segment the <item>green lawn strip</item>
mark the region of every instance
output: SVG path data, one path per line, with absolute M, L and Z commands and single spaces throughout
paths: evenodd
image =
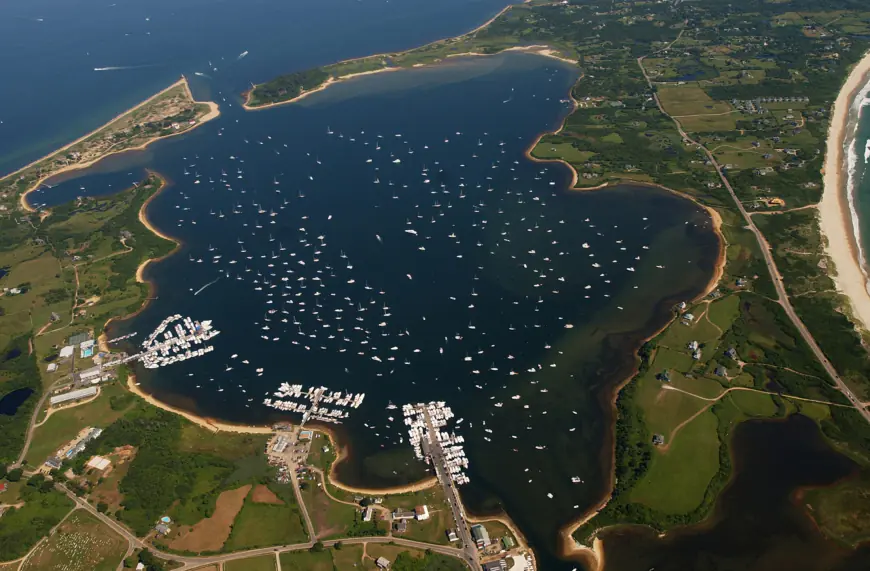
M 319 552 L 306 550 L 300 551 L 284 552 L 280 554 L 280 562 L 282 571 L 333 571 L 333 562 L 331 550 L 325 549 Z
M 719 469 L 719 444 L 717 432 L 717 417 L 710 411 L 706 411 L 683 427 L 671 443 L 667 452 L 660 449 L 654 451 L 650 468 L 648 472 L 631 493 L 631 500 L 667 514 L 687 513 L 698 507 L 704 497 L 705 492 L 710 481 Z
M 270 554 L 252 558 L 226 561 L 223 567 L 224 571 L 274 571 L 276 568 L 276 561 L 275 556 Z
M 289 494 L 280 489 L 277 495 L 285 501 L 284 505 L 259 503 L 254 503 L 249 495 L 233 523 L 232 530 L 229 538 L 224 546 L 224 550 L 231 551 L 279 545 L 302 543 L 308 540 L 301 518 L 299 507 L 295 502 L 287 503 L 288 496 L 292 496 L 292 490 Z

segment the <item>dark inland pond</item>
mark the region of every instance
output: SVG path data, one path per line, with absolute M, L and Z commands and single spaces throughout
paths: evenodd
M 870 547 L 849 550 L 823 536 L 805 510 L 794 498 L 799 488 L 829 485 L 852 474 L 856 468 L 854 462 L 830 448 L 813 421 L 801 415 L 794 415 L 783 421 L 748 421 L 738 426 L 733 433 L 733 479 L 718 500 L 712 520 L 693 527 L 672 532 L 661 538 L 650 529 L 633 526 L 614 528 L 602 534 L 607 571 L 834 571 L 865 571 L 870 569 Z
M 22 388 L 10 392 L 0 397 L 0 415 L 14 416 L 20 407 L 34 392 L 34 390 L 30 388 Z

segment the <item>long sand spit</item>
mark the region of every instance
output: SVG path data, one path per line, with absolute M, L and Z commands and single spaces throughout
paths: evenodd
M 264 109 L 296 102 L 314 93 L 325 90 L 330 86 L 343 81 L 362 76 L 405 69 L 401 67 L 385 67 L 380 69 L 348 74 L 336 77 L 330 77 L 318 87 L 308 90 L 303 90 L 294 98 L 287 100 L 255 106 L 250 105 L 251 97 L 256 86 L 252 84 L 252 89 L 244 93 L 244 100 L 242 107 L 249 111 Z M 577 61 L 562 56 L 558 50 L 548 45 L 531 45 L 527 46 L 515 46 L 492 53 L 467 52 L 447 55 L 446 57 L 479 57 L 497 55 L 504 52 L 515 51 L 526 52 L 556 59 L 569 64 L 576 65 Z M 479 26 L 470 31 L 458 36 L 446 38 L 426 44 L 428 46 L 461 40 L 469 37 L 487 28 L 516 5 L 527 4 L 533 0 L 524 0 L 519 3 L 506 6 L 493 17 Z M 402 52 L 374 54 L 357 58 L 351 58 L 337 62 L 340 64 L 380 57 L 394 57 L 406 54 L 419 48 L 414 48 Z M 441 59 L 428 64 L 414 64 L 413 68 L 426 67 L 440 63 Z
M 837 289 L 849 299 L 853 315 L 864 329 L 870 328 L 870 295 L 863 261 L 859 257 L 857 220 L 853 220 L 850 209 L 848 158 L 845 145 L 852 139 L 849 132 L 850 112 L 853 102 L 870 78 L 870 51 L 852 69 L 835 102 L 829 128 L 824 169 L 824 191 L 819 205 L 820 227 L 825 239 L 825 251 L 834 263 L 835 271 L 831 273 Z
M 186 78 L 182 76 L 179 80 L 142 102 L 118 115 L 100 127 L 59 149 L 34 161 L 27 165 L 3 177 L 6 178 L 14 176 L 45 160 L 65 151 L 96 134 L 127 115 L 143 107 L 172 89 L 182 85 L 190 99 L 197 104 L 205 104 L 209 106 L 209 112 L 202 116 L 194 126 L 181 132 L 155 136 L 136 146 L 106 153 L 90 161 L 64 167 L 42 177 L 22 193 L 19 198 L 20 206 L 25 210 L 31 212 L 35 211 L 27 201 L 27 195 L 39 188 L 45 181 L 66 172 L 87 169 L 111 155 L 131 151 L 142 150 L 156 141 L 178 135 L 184 134 L 219 116 L 220 112 L 218 104 L 210 101 L 195 101 Z
M 301 100 L 313 94 L 323 91 L 329 87 L 348 80 L 364 76 L 410 69 L 405 67 L 385 67 L 363 72 L 351 73 L 335 77 L 331 76 L 317 87 L 309 90 L 303 90 L 295 97 L 291 99 L 255 106 L 250 105 L 253 89 L 244 93 L 245 99 L 242 106 L 246 111 L 255 111 L 290 104 Z M 576 65 L 576 61 L 564 57 L 555 49 L 546 45 L 532 45 L 528 46 L 518 46 L 506 48 L 494 53 L 466 52 L 446 55 L 447 58 L 470 57 L 488 57 L 507 52 L 523 52 L 558 60 L 566 64 Z M 443 60 L 437 60 L 430 63 L 412 65 L 413 68 L 429 67 L 443 63 Z M 338 63 L 345 63 L 353 60 L 346 60 Z M 385 56 L 390 54 L 381 54 Z

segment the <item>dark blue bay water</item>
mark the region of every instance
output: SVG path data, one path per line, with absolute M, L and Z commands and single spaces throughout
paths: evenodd
M 343 481 L 367 486 L 394 485 L 420 478 L 425 466 L 413 459 L 399 414 L 386 405 L 444 399 L 463 420 L 472 481 L 462 492 L 473 512 L 507 509 L 535 546 L 546 570 L 562 566 L 554 557 L 557 528 L 581 514 L 603 494 L 608 452 L 609 387 L 629 374 L 639 339 L 663 323 L 673 302 L 698 294 L 708 281 L 718 247 L 706 214 L 689 202 L 655 189 L 622 187 L 599 192 L 567 191 L 570 175 L 565 166 L 528 161 L 524 153 L 541 131 L 554 128 L 569 110 L 563 99 L 578 75 L 576 70 L 536 55 L 514 54 L 452 61 L 441 66 L 371 76 L 342 83 L 297 104 L 252 113 L 229 107 L 221 118 L 185 136 L 160 142 L 148 150 L 110 158 L 95 173 L 65 181 L 33 198 L 49 204 L 80 194 L 101 194 L 120 189 L 152 167 L 173 182 L 148 211 L 153 223 L 185 244 L 178 254 L 148 269 L 158 297 L 140 315 L 112 330 L 146 332 L 172 312 L 212 320 L 221 331 L 214 355 L 151 372 L 140 371 L 140 381 L 160 398 L 204 415 L 237 422 L 265 423 L 282 417 L 260 403 L 284 381 L 366 393 L 366 401 L 339 430 L 351 446 L 351 458 L 339 468 Z
M 472 29 L 503 8 L 504 0 L 323 0 L 316 2 L 158 0 L 148 3 L 40 0 L 0 7 L 0 59 L 7 84 L 23 88 L 0 90 L 0 172 L 11 170 L 78 137 L 186 74 L 198 98 L 218 101 L 223 116 L 185 136 L 161 141 L 144 151 L 115 156 L 84 173 L 69 173 L 52 188 L 32 194 L 32 202 L 53 205 L 79 195 L 110 194 L 141 180 L 147 167 L 161 172 L 171 183 L 148 211 L 153 223 L 184 243 L 178 254 L 148 268 L 158 296 L 140 315 L 113 328 L 113 333 L 146 332 L 172 312 L 213 321 L 222 332 L 211 356 L 154 371 L 138 371 L 141 383 L 160 398 L 205 415 L 230 421 L 263 424 L 283 417 L 260 402 L 283 381 L 366 393 L 366 401 L 340 429 L 352 452 L 339 471 L 343 481 L 368 486 L 401 484 L 421 477 L 425 467 L 413 459 L 398 413 L 386 405 L 435 399 L 446 401 L 463 420 L 472 482 L 462 493 L 472 512 L 508 511 L 528 537 L 544 570 L 572 567 L 555 556 L 556 531 L 600 499 L 609 465 L 610 387 L 630 373 L 639 340 L 663 324 L 673 303 L 699 293 L 709 278 L 717 246 L 706 215 L 690 203 L 657 189 L 624 187 L 597 192 L 568 192 L 569 174 L 563 166 L 530 162 L 524 153 L 540 131 L 554 128 L 569 109 L 563 101 L 578 72 L 554 61 L 522 54 L 453 61 L 441 66 L 366 77 L 340 84 L 291 106 L 244 113 L 239 95 L 251 82 L 345 58 L 410 47 Z

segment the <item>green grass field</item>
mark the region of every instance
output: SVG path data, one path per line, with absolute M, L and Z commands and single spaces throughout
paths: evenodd
M 276 560 L 274 555 L 266 555 L 247 559 L 235 560 L 225 562 L 223 567 L 224 571 L 274 571 L 276 568 Z
M 354 525 L 358 510 L 353 506 L 332 501 L 317 484 L 317 480 L 306 480 L 302 495 L 316 532 L 319 538 L 341 537 L 349 529 Z
M 262 454 L 268 439 L 268 435 L 222 432 L 218 433 L 203 428 L 194 424 L 187 424 L 182 430 L 179 445 L 180 450 L 186 452 L 202 452 L 211 453 L 226 459 L 231 460 Z
M 684 85 L 672 86 L 659 86 L 657 91 L 659 99 L 666 112 L 674 117 L 684 117 L 688 115 L 707 115 L 728 112 L 732 110 L 729 104 L 713 100 L 708 94 L 695 83 L 688 83 Z
M 589 160 L 595 154 L 588 151 L 582 151 L 573 146 L 570 142 L 554 142 L 542 139 L 533 149 L 531 153 L 533 157 L 544 160 L 561 159 L 573 164 L 581 164 Z
M 430 518 L 424 521 L 413 521 L 408 524 L 407 531 L 403 534 L 398 534 L 409 539 L 430 543 L 445 545 L 450 544 L 446 534 L 448 529 L 453 526 L 453 520 L 447 505 L 437 507 L 437 511 L 433 511 L 433 507 L 429 505 L 430 513 Z
M 770 417 L 775 415 L 778 409 L 772 395 L 751 391 L 738 390 L 730 392 L 726 398 L 731 399 L 735 406 L 745 414 L 750 417 Z
M 717 327 L 721 330 L 725 331 L 730 328 L 733 322 L 739 316 L 739 296 L 734 295 L 730 295 L 710 303 L 707 315 L 708 319 Z
M 122 416 L 132 406 L 132 402 L 122 410 L 113 410 L 111 406 L 111 397 L 129 394 L 125 388 L 116 383 L 111 383 L 102 386 L 100 396 L 91 402 L 70 408 L 60 410 L 51 415 L 45 423 L 36 428 L 32 442 L 27 454 L 27 459 L 30 464 L 36 466 L 41 464 L 61 446 L 71 440 L 84 428 L 90 426 L 104 428 Z
M 18 509 L 12 508 L 6 511 L 0 521 L 0 560 L 9 561 L 22 556 L 70 512 L 75 504 L 64 494 L 55 490 L 43 493 L 28 487 L 20 493 L 25 505 Z
M 689 352 L 687 346 L 690 341 L 697 341 L 701 344 L 714 345 L 721 333 L 703 314 L 706 310 L 706 305 L 699 305 L 691 310 L 695 318 L 691 324 L 685 325 L 679 322 L 670 327 L 659 339 L 660 345 L 679 351 Z M 704 353 L 708 353 L 712 348 L 705 348 Z
M 325 473 L 328 473 L 330 467 L 336 458 L 336 454 L 328 437 L 319 432 L 315 432 L 311 445 L 308 458 L 307 463 L 318 468 Z M 324 453 L 324 447 L 328 449 Z
M 654 451 L 650 469 L 646 475 L 631 492 L 631 500 L 668 514 L 680 514 L 690 512 L 700 504 L 710 481 L 719 469 L 719 442 L 717 432 L 718 418 L 710 411 L 706 411 L 684 426 L 669 445 L 669 449 L 665 451 L 658 449 Z
M 21 571 L 114 571 L 122 560 L 127 550 L 127 541 L 93 516 L 83 510 L 77 510 L 69 516 L 52 536 L 40 545 L 22 567 Z
M 362 566 L 363 547 L 360 545 L 343 545 L 341 549 L 331 549 L 332 559 L 336 571 L 355 571 Z
M 231 551 L 276 545 L 284 545 L 304 542 L 308 540 L 296 506 L 288 504 L 283 505 L 255 503 L 248 497 L 241 510 L 234 520 L 231 533 L 229 538 L 224 546 L 224 550 Z
M 331 550 L 325 550 L 321 552 L 303 551 L 284 552 L 280 554 L 281 571 L 333 571 L 333 562 Z
M 672 430 L 679 424 L 710 404 L 709 402 L 677 391 L 669 390 L 663 390 L 661 382 L 655 379 L 645 378 L 639 382 L 637 402 L 643 411 L 648 429 L 652 434 L 661 434 L 668 438 Z

